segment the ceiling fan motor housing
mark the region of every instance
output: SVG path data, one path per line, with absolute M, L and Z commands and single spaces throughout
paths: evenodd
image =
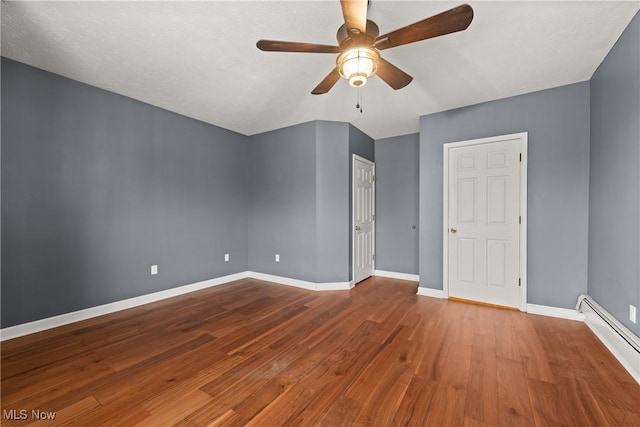
M 374 43 L 379 34 L 379 28 L 376 23 L 370 20 L 367 20 L 366 31 L 364 34 L 358 30 L 348 30 L 345 24 L 340 26 L 336 34 L 336 38 L 341 49 L 345 50 L 357 46 L 373 46 Z

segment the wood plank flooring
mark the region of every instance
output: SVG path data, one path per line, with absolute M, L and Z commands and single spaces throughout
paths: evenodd
M 418 296 L 414 282 L 372 277 L 350 291 L 315 292 L 247 279 L 1 343 L 1 391 L 2 425 L 160 426 L 175 425 L 253 426 L 314 425 L 331 426 L 640 426 L 640 387 L 583 323 Z M 55 420 L 37 420 L 32 411 L 55 412 Z

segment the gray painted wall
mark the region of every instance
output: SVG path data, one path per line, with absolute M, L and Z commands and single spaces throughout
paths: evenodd
M 629 303 L 640 309 L 640 111 L 640 15 L 637 14 L 593 76 L 591 82 L 591 159 L 590 176 L 588 293 L 636 334 L 640 335 L 640 324 L 633 324 L 629 319 Z
M 353 187 L 352 182 L 353 154 L 357 155 L 373 162 L 375 162 L 375 156 L 374 152 L 375 148 L 374 140 L 354 126 L 349 124 L 348 136 L 349 152 L 349 170 L 348 174 L 349 178 L 348 184 L 349 190 L 349 204 L 348 208 L 350 237 L 349 238 L 349 279 L 353 279 L 353 260 L 351 255 L 353 244 L 352 240 L 353 235 L 351 231 L 353 230 L 352 205 L 352 193 Z
M 9 326 L 247 270 L 247 137 L 3 58 L 2 59 L 2 237 L 2 328 Z M 159 275 L 150 276 L 150 264 L 159 264 Z M 224 253 L 231 253 L 231 262 L 223 262 Z
M 590 117 L 589 82 L 565 86 L 421 117 L 420 124 L 420 286 L 442 289 L 442 169 L 444 143 L 521 132 L 529 132 L 528 163 L 528 303 L 568 308 L 574 308 L 578 295 L 587 291 L 589 172 L 589 123 Z
M 350 181 L 349 168 L 349 128 L 347 123 L 316 121 L 301 124 L 249 137 L 249 270 L 318 283 L 350 281 L 349 222 Z M 280 262 L 275 262 L 275 253 L 280 254 Z M 364 137 L 356 142 L 362 144 Z
M 371 161 L 375 161 L 375 156 L 374 152 L 375 148 L 374 140 L 356 127 L 351 124 L 348 124 L 349 132 L 349 154 L 356 154 Z
M 249 270 L 258 272 L 314 282 L 316 278 L 315 252 L 316 248 L 316 126 L 314 122 L 306 123 L 251 136 L 249 142 Z M 275 262 L 275 253 L 280 254 L 280 263 Z
M 0 102 L 0 237 L 2 234 L 2 214 L 1 216 L 2 208 L 2 199 L 1 195 L 2 183 L 2 138 L 1 131 L 2 123 L 1 117 L 2 107 L 2 103 Z M 1 275 L 2 267 L 2 246 L 0 243 L 0 297 L 1 299 L 2 287 L 2 273 Z M 2 75 L 2 65 L 3 63 L 0 59 L 0 79 Z M 1 314 L 1 300 L 0 303 L 0 328 L 2 327 Z M 0 82 L 0 100 L 2 99 L 1 92 L 2 94 L 2 86 Z M 0 8 L 1 10 L 1 3 Z
M 418 274 L 418 254 L 419 182 L 419 133 L 375 140 L 376 181 L 376 269 L 411 274 Z
M 316 256 L 316 281 L 321 283 L 334 282 L 345 282 L 350 280 L 349 265 L 350 254 L 349 249 L 350 230 L 349 225 L 349 192 L 350 184 L 349 168 L 348 123 L 320 121 L 316 123 Z
M 2 328 L 18 324 L 246 270 L 318 282 L 349 281 L 350 155 L 351 151 L 373 159 L 373 140 L 346 123 L 313 122 L 254 136 L 250 138 L 3 58 L 2 89 L 6 90 L 3 97 L 2 224 Z M 149 272 L 150 264 L 158 264 L 160 274 L 152 277 Z M 224 263 L 224 253 L 231 253 L 231 262 Z M 275 252 L 281 255 L 281 263 L 274 262 Z

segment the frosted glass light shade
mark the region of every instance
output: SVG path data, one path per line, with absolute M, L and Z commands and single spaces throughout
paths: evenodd
M 338 57 L 337 62 L 338 69 L 342 77 L 348 79 L 351 86 L 358 87 L 363 86 L 366 82 L 368 78 L 374 75 L 377 69 L 377 64 L 380 57 L 376 50 L 364 47 L 366 48 L 354 48 L 343 53 Z

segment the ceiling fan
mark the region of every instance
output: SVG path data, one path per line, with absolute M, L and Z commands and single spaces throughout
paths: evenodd
M 359 87 L 365 84 L 368 78 L 377 75 L 395 90 L 403 88 L 413 80 L 411 76 L 381 57 L 380 51 L 399 46 L 464 30 L 469 26 L 473 18 L 473 9 L 467 4 L 462 5 L 380 36 L 377 24 L 367 18 L 368 0 L 340 0 L 345 23 L 338 30 L 336 35 L 339 46 L 287 41 L 259 40 L 256 45 L 260 50 L 267 51 L 287 52 L 332 53 L 338 54 L 335 67 L 311 93 L 315 95 L 327 93 L 341 77 L 347 79 L 351 86 Z

